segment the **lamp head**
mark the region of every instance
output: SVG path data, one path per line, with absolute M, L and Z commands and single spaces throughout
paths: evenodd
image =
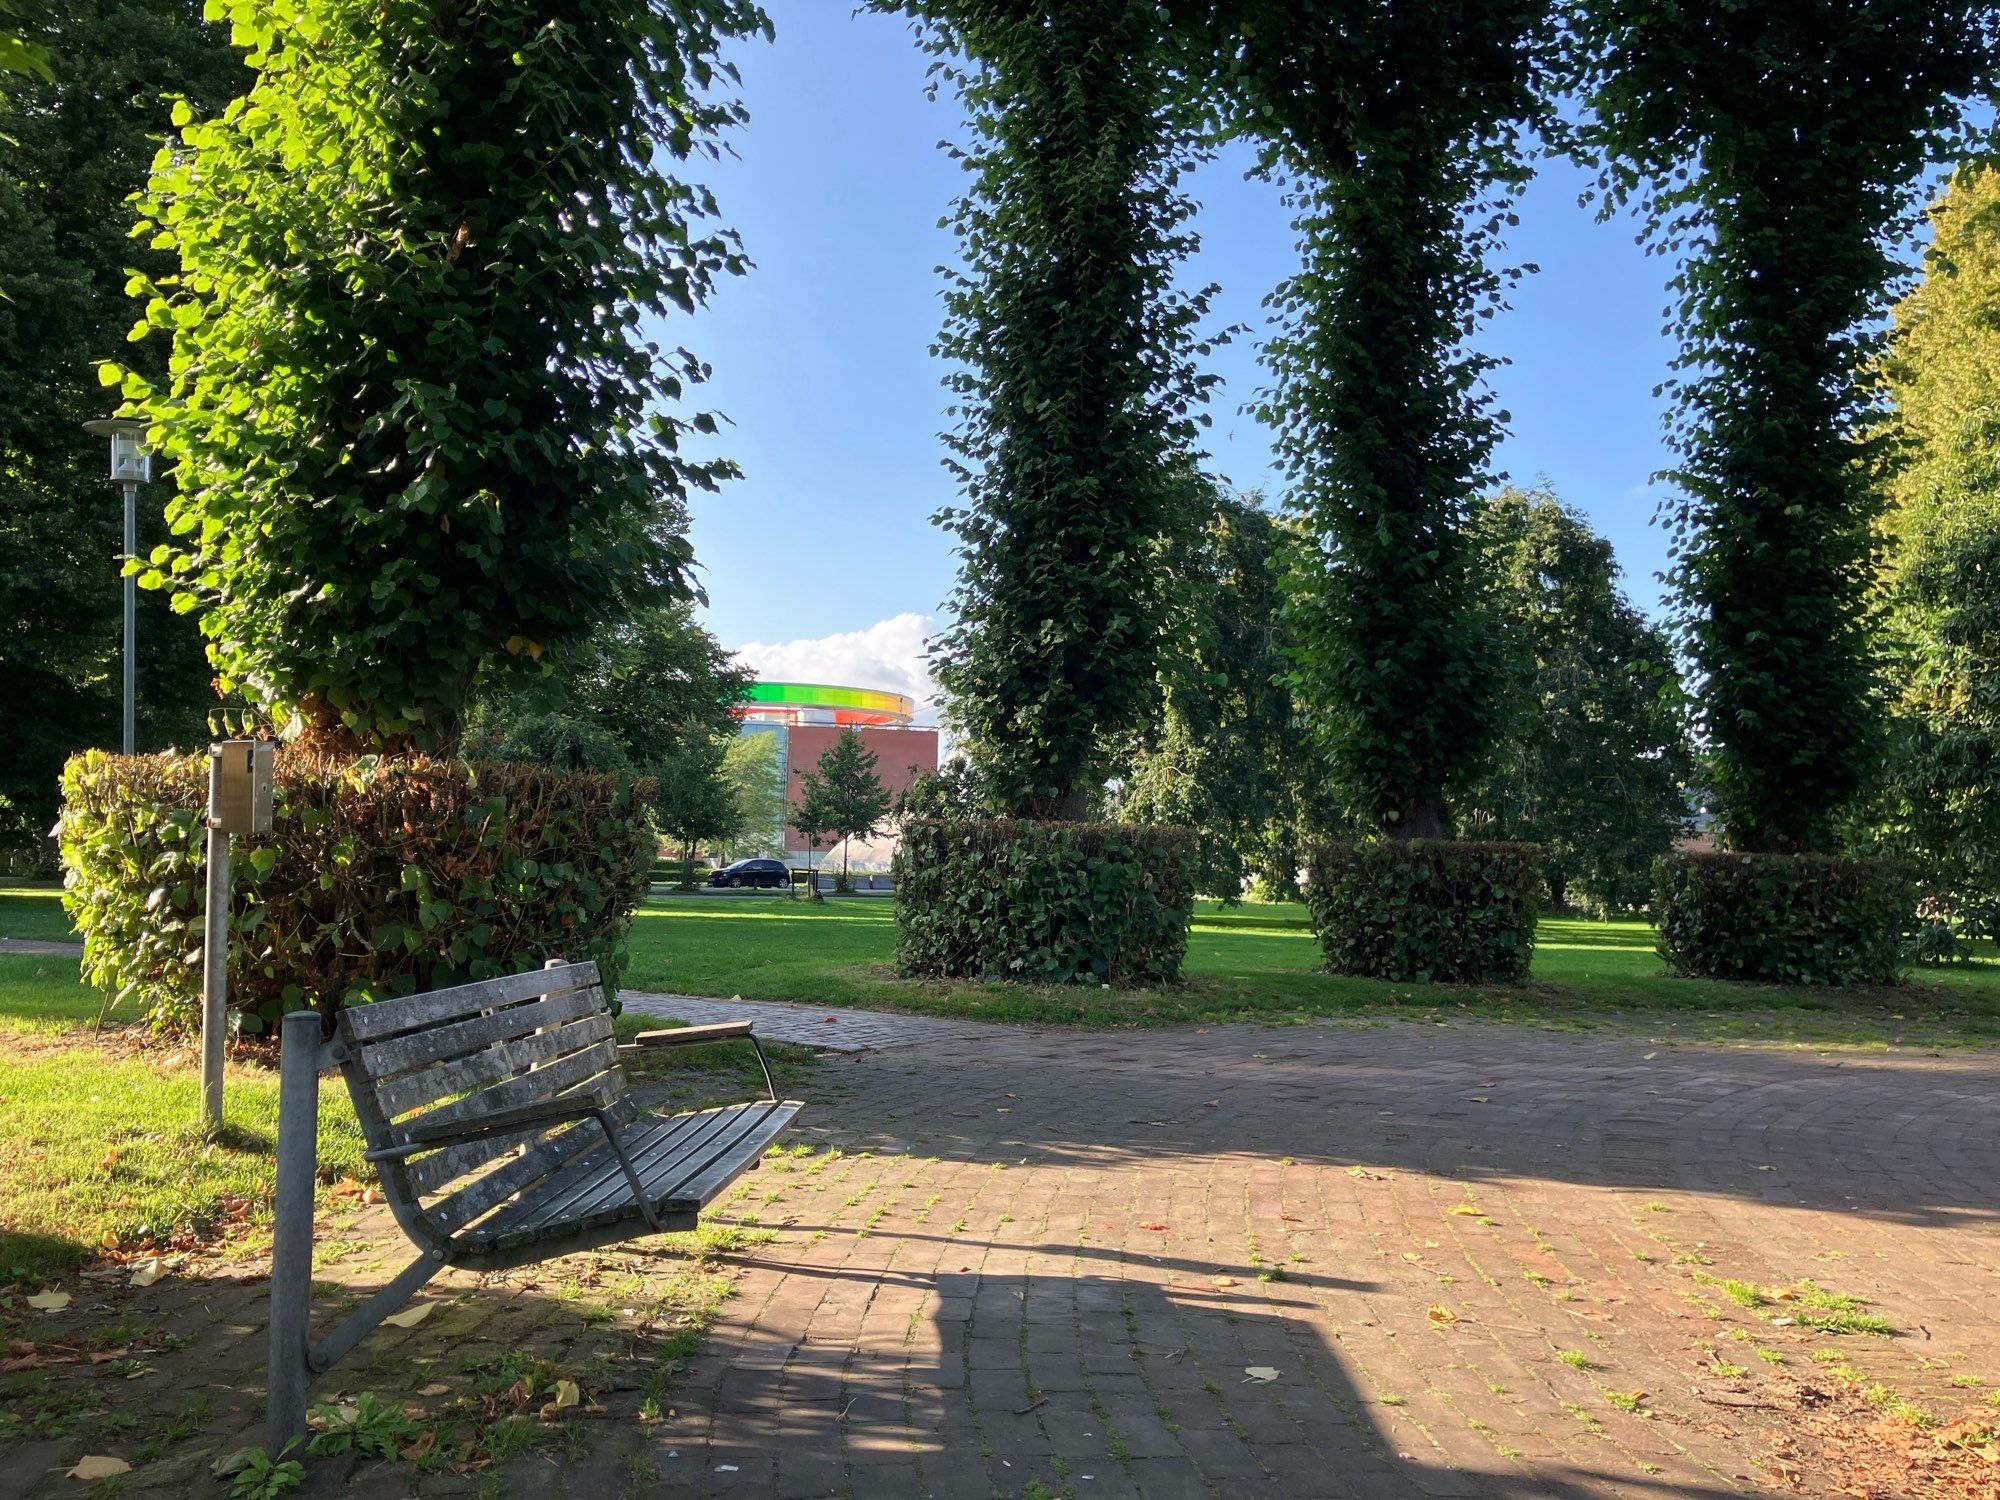
M 144 440 L 147 423 L 129 418 L 109 418 L 90 421 L 83 424 L 87 432 L 110 440 L 110 478 L 117 484 L 139 484 L 147 482 L 151 476 L 151 454 Z

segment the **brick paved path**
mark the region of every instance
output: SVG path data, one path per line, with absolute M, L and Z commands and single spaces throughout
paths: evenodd
M 734 1251 L 735 1289 L 657 1423 L 636 1422 L 638 1391 L 607 1381 L 589 1446 L 566 1466 L 530 1456 L 485 1475 L 416 1477 L 410 1467 L 316 1465 L 307 1494 L 897 1496 L 1701 1497 L 1769 1492 L 1764 1457 L 1790 1382 L 1863 1382 L 1946 1415 L 1985 1400 L 1999 1381 L 2000 1057 L 1728 1049 L 1504 1026 L 1395 1024 L 1088 1034 L 1006 1032 L 833 1057 L 808 1076 L 800 1140 L 816 1148 L 747 1176 L 721 1216 L 775 1237 Z M 453 1360 L 580 1334 L 548 1297 L 553 1267 L 503 1280 L 439 1279 L 450 1309 L 411 1332 L 378 1334 L 332 1384 L 410 1394 Z M 207 1339 L 187 1355 L 235 1402 L 239 1435 L 253 1422 L 262 1289 L 192 1303 L 188 1287 L 150 1289 Z M 1799 1303 L 1732 1301 L 1805 1280 L 1866 1300 L 1901 1336 L 1822 1333 Z M 371 1286 L 404 1254 L 376 1213 L 343 1263 Z M 654 1258 L 635 1251 L 605 1264 L 619 1274 Z M 1831 1478 L 1805 1472 L 1798 1490 L 1829 1494 Z

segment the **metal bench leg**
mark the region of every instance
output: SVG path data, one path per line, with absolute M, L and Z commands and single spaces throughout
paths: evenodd
M 778 1102 L 778 1097 L 773 1076 L 761 1044 L 753 1033 L 749 1036 L 766 1084 L 769 1100 L 774 1103 Z
M 316 1010 L 287 1014 L 281 1026 L 280 1088 L 272 1268 L 270 1287 L 266 1451 L 274 1460 L 289 1442 L 305 1437 L 306 1395 L 311 1374 L 308 1353 L 318 1116 L 318 1069 L 321 1022 Z

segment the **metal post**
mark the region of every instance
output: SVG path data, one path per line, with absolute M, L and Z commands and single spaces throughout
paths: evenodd
M 318 1066 L 322 1025 L 316 1010 L 288 1013 L 282 1021 L 273 1254 L 270 1286 L 266 1453 L 275 1460 L 289 1442 L 304 1437 L 309 1370 L 308 1356 L 318 1112 Z
M 201 1019 L 201 1083 L 203 1124 L 210 1132 L 221 1129 L 223 1117 L 223 1060 L 228 982 L 230 883 L 230 834 L 215 827 L 222 772 L 220 756 L 210 755 L 209 822 L 206 838 L 206 886 L 203 952 L 203 993 Z
M 127 757 L 136 753 L 136 577 L 128 572 L 123 580 L 123 752 Z M 128 482 L 123 485 L 124 511 L 124 556 L 128 563 L 136 554 L 136 485 Z

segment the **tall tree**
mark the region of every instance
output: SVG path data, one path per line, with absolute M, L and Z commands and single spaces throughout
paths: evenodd
M 642 320 L 686 315 L 744 258 L 708 194 L 661 169 L 717 150 L 717 134 L 742 114 L 711 87 L 735 74 L 716 58 L 724 39 L 768 28 L 753 0 L 578 0 L 555 11 L 535 1 L 218 0 L 258 76 L 246 99 L 215 119 L 176 107 L 182 137 L 155 169 L 142 222 L 155 243 L 177 251 L 179 275 L 137 278 L 148 331 L 172 342 L 170 377 L 124 376 L 128 405 L 148 418 L 181 488 L 169 510 L 177 537 L 143 581 L 198 609 L 221 684 L 300 720 L 306 740 L 339 751 L 453 743 L 474 682 L 646 607 L 691 595 L 682 501 L 729 470 L 681 452 L 682 434 L 713 419 L 667 415 L 707 370 L 687 351 L 662 352 L 639 333 Z
M 1883 593 L 1895 656 L 1891 775 L 1871 832 L 1886 848 L 1921 860 L 1945 915 L 1975 935 L 2000 935 L 2000 169 L 1974 164 L 1963 168 L 1931 215 L 1935 232 L 1922 282 L 1899 304 L 1886 368 L 1893 404 L 1885 431 L 1905 461 L 1889 483 L 1890 578 Z
M 1854 443 L 1874 400 L 1871 374 L 1890 293 L 1907 272 L 1901 249 L 1918 176 L 1962 142 L 1966 104 L 2000 80 L 2000 18 L 1984 0 L 1826 0 L 1789 4 L 1718 0 L 1583 0 L 1578 13 L 1592 122 L 1582 140 L 1602 163 L 1611 202 L 1637 201 L 1661 250 L 1685 250 L 1675 282 L 1682 353 L 1672 432 L 1679 458 L 1678 585 L 1724 838 L 1738 849 L 1780 851 L 1833 848 L 1841 815 L 1878 766 L 1880 695 L 1864 607 L 1876 566 L 1879 435 Z
M 913 7 L 939 20 L 931 39 L 960 85 L 977 139 L 964 158 L 973 180 L 955 215 L 965 266 L 947 283 L 947 320 L 937 351 L 958 367 L 950 380 L 960 424 L 948 440 L 966 504 L 937 517 L 958 539 L 961 566 L 951 625 L 934 644 L 935 672 L 959 737 L 986 767 L 1001 810 L 1018 816 L 1079 818 L 1103 785 L 1107 746 L 1137 725 L 1153 691 L 1154 659 L 1165 602 L 1158 547 L 1185 526 L 1199 403 L 1211 379 L 1193 368 L 1208 292 L 1177 290 L 1175 271 L 1196 245 L 1179 182 L 1192 157 L 1177 54 L 1151 0 L 944 0 Z
M 879 758 L 855 729 L 845 729 L 819 758 L 815 766 L 800 770 L 802 797 L 816 809 L 824 832 L 841 840 L 843 857 L 839 885 L 844 891 L 848 885 L 848 845 L 853 838 L 873 838 L 890 814 L 893 798 L 878 773 Z
M 109 483 L 104 442 L 82 433 L 81 422 L 108 414 L 116 400 L 101 389 L 93 362 L 124 351 L 132 311 L 123 289 L 133 267 L 163 271 L 172 259 L 129 235 L 136 215 L 126 200 L 141 187 L 176 96 L 218 110 L 249 83 L 223 29 L 202 22 L 200 0 L 74 0 L 10 12 L 44 64 L 31 74 L 0 80 L 0 702 L 34 705 L 0 736 L 0 848 L 42 849 L 58 802 L 57 779 L 65 757 L 86 746 L 117 746 L 120 729 L 120 502 Z M 194 622 L 172 615 L 163 599 L 142 596 L 138 622 L 138 741 L 142 750 L 198 742 L 215 699 Z M 163 486 L 148 486 L 139 493 L 141 547 L 164 541 Z M 149 370 L 164 371 L 164 353 L 136 356 Z
M 1688 821 L 1687 789 L 1694 773 L 1686 702 L 1667 631 L 1643 618 L 1621 592 L 1611 545 L 1549 491 L 1507 488 L 1481 505 L 1475 528 L 1497 579 L 1519 682 L 1494 774 L 1468 808 L 1468 827 L 1485 835 L 1540 844 L 1549 892 L 1559 907 L 1579 899 L 1600 911 L 1635 908 L 1650 898 L 1653 860 L 1669 851 Z
M 789 808 L 786 771 L 778 751 L 781 740 L 777 734 L 760 731 L 736 735 L 725 752 L 722 776 L 731 793 L 736 814 L 736 825 L 726 837 L 727 851 L 734 857 L 783 856 Z
M 1345 797 L 1362 827 L 1397 837 L 1439 837 L 1451 829 L 1454 802 L 1478 784 L 1494 740 L 1496 642 L 1465 529 L 1505 415 L 1492 409 L 1481 379 L 1496 361 L 1468 341 L 1475 323 L 1495 310 L 1508 275 L 1490 264 L 1511 192 L 1529 176 L 1520 131 L 1537 113 L 1537 56 L 1548 30 L 1543 0 L 1356 0 L 1330 17 L 1313 0 L 1259 0 L 1205 7 L 1209 34 L 1231 76 L 1244 127 L 1268 141 L 1267 168 L 1287 176 L 1304 265 L 1273 296 L 1281 327 L 1265 349 L 1274 384 L 1259 413 L 1274 427 L 1293 506 L 1311 547 L 1311 564 L 1294 570 L 1289 616 L 1297 641 L 1296 686 Z
M 1229 902 L 1240 898 L 1246 876 L 1256 872 L 1280 895 L 1293 894 L 1302 853 L 1300 801 L 1312 776 L 1289 685 L 1289 636 L 1280 584 L 1284 527 L 1262 508 L 1259 495 L 1229 496 L 1217 491 L 1207 523 L 1193 539 L 1168 551 L 1165 560 L 1174 591 L 1161 672 L 1161 710 L 1136 738 L 1124 778 L 1118 813 L 1127 820 L 1189 827 L 1199 832 L 1197 888 Z

